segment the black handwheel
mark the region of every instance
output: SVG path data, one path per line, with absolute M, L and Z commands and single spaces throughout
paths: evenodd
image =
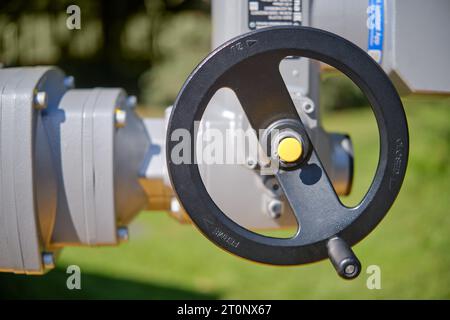
M 345 278 L 352 278 L 358 275 L 361 266 L 349 247 L 365 237 L 383 218 L 393 203 L 400 189 L 406 170 L 408 154 L 408 132 L 406 119 L 401 101 L 392 83 L 377 63 L 356 45 L 334 34 L 310 27 L 275 27 L 252 32 L 236 38 L 216 49 L 194 70 L 185 83 L 174 105 L 168 128 L 167 143 L 167 162 L 171 180 L 179 199 L 192 220 L 205 236 L 220 247 L 234 254 L 258 262 L 279 265 L 292 265 L 308 263 L 330 257 L 339 274 Z M 208 103 L 216 91 L 224 87 L 232 89 L 236 94 L 253 128 L 257 131 L 261 129 L 271 130 L 275 127 L 288 127 L 300 134 L 310 151 L 293 167 L 281 167 L 275 174 L 298 221 L 300 228 L 296 235 L 289 239 L 274 238 L 255 233 L 235 223 L 223 213 L 210 197 L 202 181 L 198 167 L 194 162 L 175 164 L 171 158 L 171 151 L 178 141 L 172 141 L 171 136 L 175 129 L 187 129 L 194 138 L 194 122 L 200 121 Z M 370 103 L 376 118 L 380 141 L 380 156 L 374 179 L 367 193 L 357 206 L 350 208 L 343 205 L 336 194 L 312 143 L 307 135 L 279 71 L 279 62 L 289 56 L 297 56 L 311 58 L 327 63 L 345 74 L 358 85 Z

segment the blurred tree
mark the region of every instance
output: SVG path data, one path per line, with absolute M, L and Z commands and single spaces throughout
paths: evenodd
M 44 64 L 55 64 L 76 77 L 77 87 L 108 86 L 119 86 L 134 94 L 138 94 L 138 80 L 141 74 L 148 74 L 153 66 L 166 60 L 167 51 L 159 35 L 165 31 L 167 23 L 172 23 L 173 18 L 187 11 L 194 12 L 205 19 L 209 13 L 209 1 L 201 0 L 108 0 L 91 1 L 87 0 L 38 0 L 34 1 L 16 0 L 1 0 L 0 5 L 0 62 L 6 66 L 14 66 Z M 81 30 L 68 30 L 66 26 L 67 7 L 74 4 L 81 8 Z M 183 32 L 183 26 L 179 26 L 179 32 Z M 147 90 L 147 85 L 141 88 Z
M 209 0 L 74 0 L 37 0 L 33 1 L 19 0 L 1 0 L 0 5 L 0 63 L 6 66 L 17 66 L 47 64 L 57 65 L 76 78 L 77 87 L 112 86 L 125 88 L 129 93 L 138 95 L 141 101 L 148 105 L 164 107 L 172 103 L 187 76 L 199 61 L 208 53 L 210 46 Z M 336 110 L 367 105 L 367 101 L 357 87 L 345 77 L 325 76 L 322 82 L 321 101 L 323 109 Z M 70 30 L 66 27 L 67 7 L 74 4 L 81 8 L 81 30 Z
M 210 32 L 211 28 L 210 21 L 207 17 L 194 12 L 185 12 L 174 16 L 167 21 L 159 35 L 159 48 L 161 52 L 160 58 L 153 68 L 142 75 L 140 83 L 143 101 L 147 104 L 153 106 L 168 106 L 173 103 L 184 82 L 190 73 L 201 60 L 207 55 L 210 50 Z
M 325 73 L 322 77 L 320 92 L 320 105 L 323 111 L 337 111 L 345 109 L 364 107 L 369 106 L 369 102 L 358 86 L 347 77 L 341 73 L 336 71 L 337 72 Z

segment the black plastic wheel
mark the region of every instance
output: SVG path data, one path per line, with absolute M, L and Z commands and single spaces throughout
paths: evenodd
M 327 258 L 327 241 L 338 236 L 351 246 L 365 237 L 382 220 L 394 201 L 400 189 L 406 170 L 409 145 L 407 123 L 401 101 L 394 87 L 387 76 L 375 61 L 356 45 L 332 33 L 307 27 L 275 27 L 252 32 L 234 39 L 215 50 L 194 70 L 185 83 L 175 103 L 169 123 L 167 141 L 167 163 L 171 180 L 179 199 L 193 221 L 204 235 L 220 247 L 234 254 L 258 262 L 280 265 L 303 264 Z M 216 91 L 224 87 L 231 88 L 236 94 L 254 130 L 267 128 L 277 121 L 288 119 L 301 122 L 279 72 L 279 64 L 286 56 L 298 56 L 312 58 L 326 63 L 341 71 L 356 83 L 369 100 L 378 125 L 380 142 L 380 156 L 374 180 L 360 204 L 352 208 L 345 207 L 339 200 L 313 146 L 308 162 L 295 170 L 280 170 L 276 175 L 292 207 L 300 226 L 299 232 L 291 238 L 283 239 L 264 236 L 250 231 L 235 223 L 222 212 L 210 197 L 202 181 L 197 164 L 191 163 L 175 164 L 171 158 L 171 151 L 177 143 L 170 138 L 175 129 L 187 129 L 194 140 L 194 122 L 200 120 L 208 103 Z

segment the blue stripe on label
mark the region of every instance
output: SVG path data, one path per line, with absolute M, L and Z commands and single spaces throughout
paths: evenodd
M 367 21 L 368 33 L 368 54 L 372 56 L 373 59 L 379 63 L 381 63 L 382 59 L 383 48 L 384 28 L 384 0 L 369 0 L 367 11 L 368 17 Z

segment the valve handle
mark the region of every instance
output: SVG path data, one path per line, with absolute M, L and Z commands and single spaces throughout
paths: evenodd
M 188 214 L 203 234 L 218 246 L 234 254 L 251 260 L 269 264 L 282 265 L 304 264 L 330 257 L 338 272 L 348 279 L 360 272 L 360 264 L 349 247 L 365 237 L 381 221 L 394 201 L 400 189 L 406 170 L 409 143 L 406 119 L 401 101 L 394 87 L 387 76 L 377 63 L 361 49 L 352 43 L 332 33 L 308 27 L 273 27 L 259 30 L 237 37 L 213 51 L 190 75 L 179 94 L 173 108 L 168 127 L 167 144 L 167 163 L 171 180 L 178 197 Z M 170 138 L 176 129 L 184 129 L 190 132 L 191 138 L 195 140 L 195 122 L 200 121 L 208 103 L 216 91 L 226 86 L 236 93 L 253 129 L 269 131 L 276 127 L 289 127 L 302 137 L 302 159 L 294 166 L 281 167 L 275 174 L 298 221 L 300 227 L 298 233 L 291 238 L 283 239 L 260 235 L 246 229 L 229 219 L 212 200 L 203 183 L 193 155 L 190 163 L 178 163 L 171 159 L 172 150 L 178 143 Z M 288 56 L 297 56 L 311 58 L 327 63 L 344 73 L 357 84 L 369 100 L 377 122 L 380 139 L 380 156 L 374 180 L 365 196 L 356 207 L 348 208 L 339 201 L 317 153 L 299 117 L 279 71 L 279 63 Z M 349 260 L 352 266 L 345 271 Z

